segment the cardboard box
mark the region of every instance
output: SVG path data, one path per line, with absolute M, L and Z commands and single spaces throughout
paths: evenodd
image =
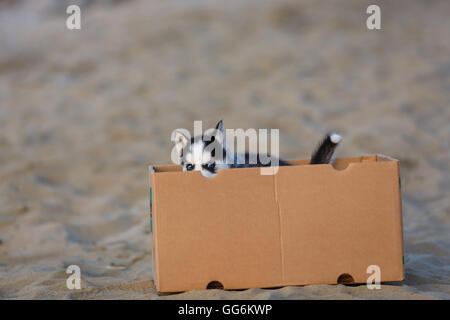
M 354 158 L 339 158 L 333 165 L 308 165 L 309 160 L 290 161 L 294 166 L 280 167 L 276 175 L 260 175 L 260 168 L 245 168 L 221 170 L 215 177 L 207 179 L 198 172 L 182 172 L 180 165 L 150 166 L 150 178 L 153 248 L 153 271 L 156 288 L 160 292 L 176 292 L 197 289 L 205 289 L 212 284 L 220 284 L 226 289 L 232 289 L 276 287 L 289 285 L 334 284 L 342 282 L 366 283 L 369 276 L 366 269 L 372 265 L 380 266 L 381 282 L 404 280 L 402 221 L 399 162 L 386 156 L 371 155 Z

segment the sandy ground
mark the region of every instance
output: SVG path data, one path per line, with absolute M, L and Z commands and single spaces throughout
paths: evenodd
M 65 1 L 25 1 L 18 5 L 13 1 L 0 1 L 0 298 L 53 299 L 152 299 L 156 298 L 351 299 L 421 299 L 450 298 L 450 154 L 450 1 L 444 1 L 273 1 L 168 2 L 156 1 L 102 1 L 101 5 L 82 0 L 82 31 L 68 31 L 65 26 Z M 399 284 L 385 284 L 379 291 L 370 291 L 364 286 L 327 285 L 234 291 L 207 290 L 158 297 L 152 279 L 148 209 L 147 164 L 170 163 L 170 133 L 177 127 L 192 129 L 194 120 L 204 120 L 211 127 L 220 118 L 231 128 L 280 128 L 281 153 L 286 158 L 306 158 L 323 133 L 330 129 L 338 130 L 346 137 L 338 154 L 342 156 L 381 153 L 400 158 L 402 173 L 406 280 Z M 382 31 L 369 31 L 365 26 L 366 10 L 368 3 L 378 3 L 382 9 Z M 80 265 L 82 273 L 82 290 L 67 290 L 65 268 L 72 264 Z

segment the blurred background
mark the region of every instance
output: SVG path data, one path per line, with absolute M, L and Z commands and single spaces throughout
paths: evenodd
M 450 153 L 450 0 L 363 1 L 359 0 L 243 1 L 152 1 L 0 0 L 0 298 L 268 298 L 285 299 L 308 298 L 450 298 Z M 326 131 L 336 130 L 345 137 L 337 156 L 353 156 L 380 153 L 401 159 L 406 279 L 404 283 L 383 285 L 381 290 L 369 290 L 365 287 L 325 286 L 290 287 L 273 290 L 254 289 L 236 292 L 212 290 L 158 297 L 153 286 L 148 211 L 148 165 L 170 163 L 170 134 L 176 128 L 193 129 L 193 120 L 204 120 L 205 129 L 213 126 L 221 118 L 228 128 L 280 128 L 280 155 L 288 159 L 306 158 Z M 65 269 L 72 264 L 80 265 L 83 290 L 67 290 Z M 81 7 L 81 30 L 68 30 L 66 9 L 72 3 Z M 366 9 L 372 3 L 381 7 L 381 30 L 368 30 Z

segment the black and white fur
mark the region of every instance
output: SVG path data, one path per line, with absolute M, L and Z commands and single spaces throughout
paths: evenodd
M 175 148 L 178 162 L 182 167 L 184 171 L 200 171 L 206 177 L 213 177 L 219 170 L 229 168 L 264 167 L 271 166 L 271 163 L 265 164 L 260 161 L 259 154 L 256 158 L 258 163 L 252 164 L 249 163 L 250 153 L 240 154 L 232 154 L 226 146 L 224 129 L 222 120 L 217 123 L 215 130 L 204 133 L 200 136 L 189 138 L 183 131 L 177 130 L 173 133 L 172 140 L 175 144 Z M 318 146 L 311 158 L 311 164 L 327 164 L 331 162 L 335 150 L 342 138 L 338 133 L 329 133 Z M 291 165 L 290 163 L 278 158 L 278 166 L 287 166 Z M 222 150 L 222 155 L 215 155 L 215 150 Z

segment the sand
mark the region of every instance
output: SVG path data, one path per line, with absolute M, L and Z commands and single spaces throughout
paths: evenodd
M 0 1 L 0 299 L 216 299 L 450 299 L 450 151 L 450 1 L 376 1 L 382 7 L 382 31 L 369 31 L 365 26 L 367 4 L 375 1 L 240 1 L 231 0 L 207 3 L 202 1 L 102 1 L 102 5 L 82 0 L 82 30 L 70 31 L 65 28 L 65 4 L 77 1 Z M 280 128 L 281 155 L 289 159 L 306 158 L 320 137 L 328 130 L 337 130 L 345 137 L 338 154 L 342 156 L 381 153 L 401 159 L 406 279 L 403 283 L 382 284 L 382 290 L 369 290 L 364 286 L 321 285 L 237 291 L 206 290 L 159 296 L 153 285 L 148 210 L 147 165 L 170 163 L 170 134 L 174 128 L 193 129 L 193 120 L 204 120 L 207 127 L 213 126 L 220 118 L 228 128 Z M 68 290 L 66 268 L 73 264 L 81 266 L 81 290 Z

